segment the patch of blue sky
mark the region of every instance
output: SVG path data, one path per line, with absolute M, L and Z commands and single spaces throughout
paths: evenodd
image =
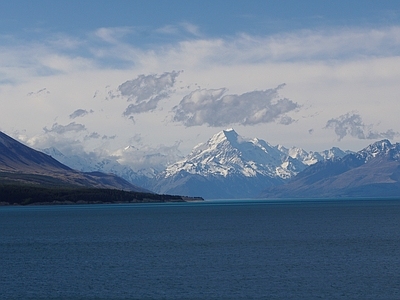
M 192 24 L 201 28 L 201 33 L 211 37 L 215 36 L 234 35 L 240 32 L 256 35 L 270 34 L 280 32 L 319 27 L 354 26 L 386 26 L 400 22 L 400 2 L 396 1 L 295 1 L 266 1 L 259 0 L 247 1 L 235 0 L 231 1 L 221 0 L 186 1 L 182 0 L 158 1 L 153 0 L 141 1 L 120 0 L 116 1 L 99 0 L 95 1 L 61 0 L 57 1 L 47 0 L 31 1 L 21 0 L 3 2 L 0 14 L 0 33 L 6 33 L 23 34 L 25 38 L 32 34 L 32 30 L 58 32 L 76 35 L 80 33 L 93 31 L 99 28 L 133 27 L 139 37 L 138 41 L 145 44 L 150 39 L 158 40 L 153 32 L 158 29 L 162 29 L 174 31 L 173 27 L 183 23 Z

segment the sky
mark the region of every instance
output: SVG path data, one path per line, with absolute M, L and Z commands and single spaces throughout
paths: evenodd
M 0 13 L 0 130 L 36 149 L 55 147 L 63 153 L 99 157 L 118 156 L 122 162 L 140 161 L 143 168 L 161 152 L 170 160 L 188 154 L 196 144 L 207 141 L 213 134 L 231 127 L 242 137 L 263 139 L 273 145 L 294 146 L 310 151 L 321 151 L 335 146 L 345 150 L 357 151 L 378 140 L 389 138 L 393 143 L 400 140 L 398 97 L 400 93 L 400 1 L 258 1 L 219 0 L 185 1 L 136 1 L 16 0 L 2 3 Z M 135 151 L 124 157 L 127 146 Z

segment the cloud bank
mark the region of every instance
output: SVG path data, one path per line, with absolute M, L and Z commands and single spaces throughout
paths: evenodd
M 373 130 L 373 125 L 366 125 L 359 114 L 355 112 L 351 112 L 344 115 L 328 120 L 325 127 L 327 129 L 334 129 L 335 133 L 339 137 L 339 141 L 343 139 L 347 135 L 360 139 L 377 139 L 384 138 L 393 139 L 394 137 L 399 135 L 399 133 L 394 131 L 395 130 L 390 129 L 385 132 L 378 132 Z
M 285 85 L 281 85 L 276 88 L 259 91 L 253 91 L 238 95 L 226 95 L 227 90 L 225 88 L 217 89 L 200 89 L 192 92 L 183 98 L 178 105 L 173 108 L 173 120 L 182 123 L 187 127 L 205 125 L 216 127 L 234 124 L 249 125 L 254 125 L 264 123 L 276 122 L 287 125 L 295 121 L 285 114 L 300 108 L 298 104 L 286 98 L 279 98 L 278 90 Z
M 4 131 L 25 130 L 28 137 L 45 135 L 60 139 L 72 138 L 88 151 L 99 148 L 113 150 L 126 146 L 133 133 L 141 132 L 147 144 L 171 143 L 179 139 L 184 152 L 189 152 L 193 146 L 213 134 L 213 127 L 236 125 L 248 125 L 239 129 L 246 136 L 256 136 L 277 143 L 323 149 L 331 146 L 332 139 L 348 138 L 341 146 L 355 149 L 365 147 L 366 139 L 394 137 L 399 133 L 386 128 L 397 128 L 399 109 L 397 104 L 400 75 L 400 26 L 369 28 L 318 28 L 314 30 L 298 30 L 262 35 L 239 33 L 232 36 L 207 36 L 201 34 L 202 28 L 169 24 L 152 30 L 160 30 L 157 34 L 146 28 L 151 36 L 144 45 L 138 42 L 138 28 L 104 28 L 73 36 L 59 33 L 43 32 L 26 41 L 15 38 L 2 39 L 0 63 L 0 94 L 2 126 Z M 362 116 L 385 118 L 386 127 L 381 130 L 364 123 L 358 113 L 340 114 L 357 109 Z M 277 89 L 265 90 L 266 86 L 274 87 L 283 82 L 288 84 L 280 98 Z M 301 118 L 296 112 L 308 110 L 309 118 Z M 296 126 L 279 126 L 292 124 L 296 118 Z M 166 123 L 170 119 L 178 123 Z

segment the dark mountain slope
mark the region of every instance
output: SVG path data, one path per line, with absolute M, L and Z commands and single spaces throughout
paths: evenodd
M 30 148 L 15 140 L 1 132 L 0 133 L 0 171 L 7 172 L 21 172 L 26 173 L 31 172 L 35 173 L 47 171 L 73 171 L 70 168 L 62 164 L 56 160 L 45 154 Z
M 30 148 L 15 140 L 0 131 L 0 182 L 5 183 L 17 183 L 32 184 L 50 186 L 76 186 L 102 188 L 109 188 L 140 192 L 149 192 L 146 190 L 136 186 L 114 175 L 97 172 L 91 173 L 84 173 L 73 170 L 54 159 L 50 156 Z

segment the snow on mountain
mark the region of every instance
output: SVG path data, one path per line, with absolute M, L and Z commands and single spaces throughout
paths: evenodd
M 385 197 L 397 197 L 400 193 L 400 143 L 392 144 L 387 140 L 382 140 L 372 144 L 361 150 L 355 153 L 350 153 L 341 158 L 333 159 L 319 162 L 309 167 L 285 185 L 271 187 L 265 190 L 262 194 L 263 197 L 279 198 L 294 198 L 299 197 L 306 198 L 315 197 L 322 198 L 327 197 L 331 198 L 342 197 L 377 197 L 381 199 Z
M 308 166 L 312 165 L 320 161 L 341 158 L 350 153 L 353 153 L 350 151 L 344 151 L 337 147 L 332 147 L 331 149 L 322 151 L 320 152 L 316 152 L 312 151 L 308 152 L 300 148 L 292 147 L 288 149 L 281 145 L 276 146 L 280 151 L 294 159 L 301 161 L 304 164 Z
M 392 144 L 389 140 L 385 139 L 380 141 L 376 142 L 357 152 L 357 156 L 362 159 L 366 162 L 373 158 L 380 156 L 389 155 L 391 155 L 393 159 L 398 159 L 400 154 L 400 143 Z
M 251 139 L 245 139 L 237 134 L 232 128 L 222 131 L 216 134 L 207 141 L 196 146 L 186 158 L 168 166 L 164 173 L 165 177 L 173 176 L 181 171 L 185 171 L 190 174 L 196 174 L 204 176 L 216 175 L 226 177 L 229 175 L 238 174 L 248 177 L 253 177 L 258 175 L 288 179 L 292 177 L 310 165 L 322 160 L 330 159 L 346 155 L 346 153 L 338 148 L 334 148 L 321 152 L 307 152 L 303 149 L 294 147 L 287 149 L 281 145 L 273 146 L 263 140 L 255 138 Z
M 287 180 L 293 177 L 310 165 L 318 161 L 332 158 L 337 155 L 342 156 L 344 152 L 336 148 L 322 152 L 308 152 L 302 149 L 293 147 L 289 149 L 280 145 L 274 146 L 259 138 L 245 139 L 239 135 L 231 128 L 217 133 L 206 142 L 195 146 L 187 157 L 170 165 L 157 176 L 151 188 L 155 191 L 161 193 L 169 193 L 186 194 L 190 196 L 199 195 L 207 199 L 214 198 L 230 198 L 257 197 L 261 191 L 269 187 L 283 184 Z
M 218 198 L 255 196 L 259 190 L 274 185 L 279 185 L 296 175 L 310 165 L 320 161 L 344 156 L 346 153 L 338 148 L 334 148 L 321 152 L 308 152 L 300 148 L 286 148 L 280 145 L 274 146 L 263 140 L 257 138 L 247 139 L 242 137 L 231 128 L 219 132 L 211 137 L 208 141 L 195 146 L 187 157 L 182 158 L 178 150 L 179 144 L 169 147 L 161 146 L 155 149 L 143 147 L 139 148 L 131 145 L 104 156 L 95 153 L 78 155 L 65 155 L 53 147 L 43 151 L 71 168 L 82 171 L 100 171 L 106 173 L 112 173 L 125 179 L 132 183 L 154 191 L 158 193 L 172 193 L 193 196 L 202 196 L 206 198 Z
M 295 170 L 304 168 L 304 165 L 297 163 L 285 157 L 282 161 L 282 152 L 275 147 L 262 140 L 256 139 L 247 140 L 241 137 L 232 129 L 227 129 L 216 134 L 205 143 L 197 145 L 187 157 L 167 167 L 164 173 L 166 178 L 172 176 L 183 170 L 190 174 L 196 174 L 204 176 L 216 175 L 224 177 L 235 174 L 239 174 L 246 177 L 253 177 L 259 175 L 265 176 L 286 178 L 295 174 Z

